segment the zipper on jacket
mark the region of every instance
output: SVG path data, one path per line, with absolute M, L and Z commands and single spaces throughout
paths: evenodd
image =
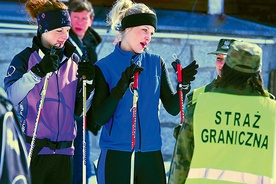
M 60 93 L 59 88 L 60 90 L 59 85 L 59 80 L 58 76 L 59 70 L 63 64 L 65 64 L 68 60 L 68 58 L 65 58 L 60 64 L 58 70 L 55 72 L 52 73 L 55 74 L 56 79 L 57 91 L 57 100 L 58 104 L 57 117 L 58 123 L 57 121 L 58 127 L 56 139 L 56 142 L 58 142 L 58 138 L 60 133 L 60 116 L 59 118 L 60 107 L 61 103 L 60 105 Z
M 58 74 L 58 70 L 56 73 L 55 71 L 56 78 L 57 92 L 57 98 L 58 104 L 57 117 L 58 123 L 57 121 L 58 127 L 56 141 L 57 143 L 58 141 L 58 139 L 60 131 L 60 121 L 59 117 L 60 107 L 60 97 L 59 93 L 60 95 L 59 88 Z

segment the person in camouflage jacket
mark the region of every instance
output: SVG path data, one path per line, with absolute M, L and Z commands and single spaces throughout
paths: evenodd
M 245 73 L 249 74 L 245 71 L 250 69 L 240 69 L 238 70 L 235 68 L 239 63 L 235 63 L 239 61 L 242 63 L 239 64 L 244 64 L 242 61 L 241 56 L 237 59 L 230 59 L 235 57 L 231 54 L 231 50 L 232 44 L 236 44 L 243 48 L 246 45 L 250 45 L 249 43 L 234 41 L 231 45 L 226 59 L 226 63 L 222 69 L 222 76 L 220 79 L 213 83 L 213 88 L 210 93 L 214 92 L 218 93 L 235 94 L 243 95 L 248 96 L 262 96 L 271 98 L 269 93 L 263 88 L 262 84 L 262 78 L 260 72 L 261 64 L 256 63 L 257 67 L 250 66 L 250 63 L 246 63 L 247 67 L 252 67 L 256 72 L 251 75 L 247 81 L 243 82 L 236 80 L 236 79 L 244 75 L 241 73 Z M 180 130 L 178 135 L 174 153 L 171 164 L 168 184 L 181 184 L 185 183 L 188 176 L 191 164 L 193 157 L 195 145 L 194 140 L 195 137 L 194 132 L 194 113 L 196 108 L 197 100 L 193 101 L 190 97 L 190 101 L 186 105 L 185 117 L 185 121 Z M 258 47 L 254 43 L 252 45 Z M 240 54 L 242 56 L 242 48 Z M 228 74 L 231 72 L 232 76 Z M 230 77 L 233 80 L 229 80 Z M 208 154 L 208 152 L 205 153 Z
M 207 54 L 211 54 L 216 55 L 216 67 L 217 77 L 208 84 L 199 88 L 198 87 L 199 93 L 204 92 L 208 92 L 212 90 L 215 83 L 220 77 L 221 75 L 221 70 L 225 62 L 226 56 L 229 49 L 230 44 L 235 40 L 233 39 L 220 39 L 218 44 L 217 47 L 216 51 L 214 51 Z M 190 134 L 183 134 L 180 132 L 179 134 L 179 128 L 180 130 L 181 126 L 176 127 L 174 132 L 174 136 L 177 140 L 178 135 L 180 134 L 181 138 L 179 138 L 179 142 L 181 142 L 185 140 L 189 144 L 185 145 L 190 148 L 186 150 L 193 150 L 193 144 L 192 137 L 186 135 L 192 135 L 193 131 L 192 124 L 186 123 L 188 124 L 184 124 L 187 132 L 188 130 Z M 189 107 L 188 111 L 186 111 L 186 117 L 188 121 L 189 122 L 193 122 L 193 116 L 192 116 L 194 109 L 195 105 L 193 103 L 193 99 L 197 98 L 198 93 L 195 93 L 196 89 L 189 94 L 187 96 L 188 103 L 186 107 Z M 181 166 L 189 165 L 191 160 L 186 161 L 186 164 L 182 162 L 186 159 L 179 157 L 179 161 L 178 163 L 177 161 L 175 166 L 176 167 L 171 166 L 170 175 L 174 174 L 175 170 L 174 169 L 175 167 L 179 168 L 183 167 Z M 175 145 L 175 147 L 174 154 L 178 154 L 177 151 L 180 152 L 185 148 L 180 148 Z M 189 158 L 193 157 L 191 151 L 188 157 Z M 182 169 L 188 171 L 187 166 Z

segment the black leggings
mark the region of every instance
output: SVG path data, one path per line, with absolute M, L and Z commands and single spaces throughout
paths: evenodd
M 98 184 L 129 184 L 130 182 L 131 157 L 131 152 L 118 151 L 110 150 L 102 151 L 100 157 L 98 164 L 97 175 Z M 135 152 L 135 174 L 134 176 L 135 180 L 135 184 L 165 184 L 166 180 L 165 171 L 161 151 L 156 151 L 152 152 Z
M 72 184 L 72 156 L 62 155 L 37 155 L 32 159 L 31 164 L 31 168 L 30 166 L 31 172 L 32 184 Z

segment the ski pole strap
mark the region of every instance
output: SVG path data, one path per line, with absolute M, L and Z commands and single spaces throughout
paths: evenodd
M 134 90 L 133 102 L 132 113 L 133 111 L 132 120 L 132 131 L 131 136 L 132 134 L 131 143 L 131 148 L 134 152 L 134 148 L 136 143 L 136 128 L 137 112 L 137 108 L 138 94 L 137 90 Z
M 54 142 L 49 140 L 45 138 L 43 139 L 36 139 L 35 144 L 36 147 L 47 147 L 51 149 L 52 150 L 57 150 L 61 149 L 70 148 L 72 146 L 73 142 L 74 141 L 66 141 Z M 28 136 L 25 136 L 26 142 L 30 144 L 32 140 L 32 137 Z
M 131 147 L 134 152 L 134 148 L 136 143 L 136 126 L 137 114 L 137 110 L 138 94 L 138 80 L 139 72 L 135 72 L 134 75 L 134 79 L 132 89 L 133 87 L 133 104 L 132 109 L 133 113 L 132 120 L 132 139 L 131 144 L 132 142 Z
M 180 124 L 183 124 L 185 117 L 184 116 L 183 101 L 183 93 L 181 89 L 178 91 L 180 103 L 180 116 L 181 120 Z

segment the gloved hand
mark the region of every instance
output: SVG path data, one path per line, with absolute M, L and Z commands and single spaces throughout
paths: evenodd
M 134 70 L 133 74 L 137 72 L 139 73 L 139 76 L 140 74 L 144 69 L 144 68 L 137 65 L 136 66 Z
M 98 133 L 101 128 L 101 126 L 97 124 L 92 121 L 86 121 L 88 122 L 87 125 L 87 130 L 91 131 L 96 137 Z M 89 119 L 88 116 L 87 118 Z M 89 114 L 91 114 L 90 112 Z
M 31 71 L 37 75 L 42 78 L 43 77 L 48 73 L 50 72 L 54 72 L 58 70 L 60 63 L 60 61 L 58 55 L 54 54 L 47 53 L 43 58 L 40 63 L 37 64 L 31 68 Z
M 199 67 L 195 60 L 194 61 L 184 68 L 182 68 L 182 89 L 183 93 L 187 94 L 190 90 L 191 89 L 190 84 L 190 82 L 194 80 L 195 78 L 195 76 L 197 72 L 197 68 Z M 175 71 L 177 71 L 176 64 L 177 64 L 175 60 L 174 62 L 173 60 L 172 65 Z
M 195 76 L 197 73 L 197 68 L 199 67 L 195 60 L 194 61 L 184 68 L 182 70 L 182 78 L 183 82 L 182 82 L 185 86 L 185 84 L 189 84 L 191 81 L 195 80 Z
M 141 73 L 143 70 L 143 68 L 139 67 L 135 64 L 132 64 L 132 65 L 126 68 L 124 72 L 122 72 L 121 77 L 117 84 L 111 91 L 111 95 L 117 99 L 120 100 L 123 96 L 125 93 L 125 92 L 129 86 L 130 82 L 131 84 L 132 78 L 134 73 L 137 72 Z
M 95 77 L 95 72 L 93 64 L 90 62 L 84 62 L 82 61 L 78 63 L 78 68 L 77 72 L 78 74 L 78 78 L 80 78 L 84 76 L 86 76 L 86 79 L 89 80 L 93 80 Z

